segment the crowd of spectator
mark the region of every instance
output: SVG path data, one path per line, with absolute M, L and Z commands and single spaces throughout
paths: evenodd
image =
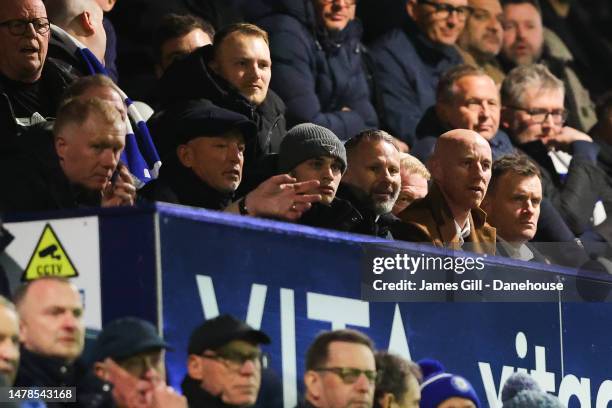
M 371 5 L 351 0 L 168 1 L 60 0 L 4 0 L 0 12 L 0 178 L 3 184 L 0 212 L 15 212 L 139 205 L 148 201 L 161 201 L 342 231 L 521 259 L 570 264 L 608 256 L 612 239 L 612 189 L 612 78 L 606 70 L 612 60 L 609 24 L 588 24 L 611 10 L 604 2 L 597 3 L 600 16 L 591 15 L 580 3 L 558 0 L 401 0 L 381 2 L 374 12 L 359 12 Z M 148 323 L 128 318 L 109 324 L 99 337 L 93 369 L 80 361 L 83 343 L 82 310 L 75 287 L 61 279 L 45 279 L 24 285 L 13 297 L 16 307 L 0 298 L 5 382 L 20 385 L 85 384 L 79 394 L 92 406 L 186 407 L 186 399 L 165 386 L 164 351 L 168 346 Z M 319 335 L 306 356 L 304 407 L 381 406 L 444 406 L 446 399 L 460 398 L 479 408 L 480 401 L 467 381 L 425 361 L 421 368 L 396 356 L 376 352 L 366 335 L 349 330 Z M 183 391 L 192 406 L 248 406 L 256 403 L 264 360 L 260 346 L 272 340 L 264 333 L 228 316 L 206 322 L 192 334 Z M 566 242 L 572 254 L 540 251 L 534 242 Z M 385 28 L 379 22 L 390 12 L 396 13 Z M 1 249 L 11 240 L 2 232 Z
M 97 337 L 88 356 L 83 353 L 84 340 L 83 309 L 77 288 L 66 279 L 47 277 L 22 285 L 15 296 L 15 305 L 0 295 L 0 383 L 6 386 L 27 387 L 76 387 L 75 401 L 45 403 L 34 398 L 24 402 L 22 407 L 143 408 L 188 408 L 276 407 L 282 406 L 281 385 L 271 380 L 265 346 L 276 340 L 230 315 L 221 315 L 205 321 L 191 332 L 186 350 L 185 375 L 181 383 L 182 396 L 166 384 L 165 352 L 173 348 L 158 333 L 152 323 L 133 317 L 119 318 L 108 323 Z M 305 356 L 303 380 L 304 394 L 297 408 L 391 407 L 414 408 L 483 408 L 477 393 L 468 380 L 459 375 L 447 372 L 440 362 L 426 358 L 416 363 L 383 350 L 376 350 L 372 340 L 364 333 L 349 328 L 320 332 L 309 346 Z M 525 408 L 562 407 L 557 399 L 541 390 L 535 381 L 525 374 L 517 373 L 508 379 L 501 394 L 504 406 Z

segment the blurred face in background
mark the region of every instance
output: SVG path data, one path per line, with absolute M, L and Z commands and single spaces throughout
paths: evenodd
M 501 52 L 505 59 L 517 65 L 528 65 L 534 63 L 540 58 L 544 41 L 542 20 L 538 11 L 532 4 L 526 3 L 520 4 L 509 4 L 504 7 L 504 25 L 503 44 Z
M 464 28 L 466 20 L 470 13 L 467 0 L 410 0 L 406 5 L 408 14 L 415 22 L 428 39 L 434 43 L 449 45 L 454 45 Z
M 469 4 L 474 9 L 466 21 L 465 27 L 459 39 L 459 45 L 478 59 L 484 58 L 489 59 L 494 57 L 500 52 L 503 41 L 503 29 L 502 25 L 503 17 L 503 10 L 498 0 L 471 0 Z
M 356 7 L 356 0 L 313 0 L 316 15 L 320 23 L 329 31 L 341 31 L 347 26 L 350 20 L 354 19 Z

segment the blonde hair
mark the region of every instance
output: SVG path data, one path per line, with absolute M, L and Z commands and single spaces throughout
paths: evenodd
M 400 162 L 401 170 L 405 171 L 409 174 L 417 174 L 421 176 L 427 180 L 431 180 L 431 175 L 429 171 L 426 167 L 420 160 L 413 156 L 409 154 L 401 152 L 400 155 Z

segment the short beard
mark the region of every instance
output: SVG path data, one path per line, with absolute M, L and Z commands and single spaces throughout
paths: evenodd
M 394 192 L 394 196 L 391 199 L 384 202 L 376 202 L 373 200 L 371 200 L 371 206 L 376 216 L 384 215 L 391 212 L 399 196 L 399 188 Z

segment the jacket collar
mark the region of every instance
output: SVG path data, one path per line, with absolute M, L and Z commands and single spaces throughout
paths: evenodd
M 53 386 L 74 386 L 80 378 L 84 375 L 86 370 L 79 360 L 69 364 L 65 359 L 46 356 L 33 352 L 21 346 L 21 354 L 20 365 L 17 377 L 16 385 L 32 386 L 38 385 Z
M 444 60 L 450 60 L 461 59 L 460 55 L 455 46 L 437 43 L 432 42 L 426 35 L 422 33 L 415 22 L 411 18 L 407 18 L 404 27 L 405 32 L 412 41 L 417 52 L 423 61 L 424 61 L 429 65 L 436 65 Z
M 447 203 L 445 198 L 436 182 L 432 182 L 428 197 L 431 207 L 432 214 L 435 222 L 439 229 L 443 242 L 448 243 L 452 246 L 458 246 L 459 239 L 455 222 L 454 217 Z M 486 213 L 479 207 L 471 210 L 467 220 L 470 224 L 471 232 L 469 237 L 466 241 L 474 241 L 477 230 L 482 230 L 486 223 Z
M 173 157 L 165 162 L 161 169 L 159 178 L 168 184 L 176 194 L 180 204 L 216 210 L 222 210 L 228 205 L 233 197 L 233 193 L 222 193 L 214 189 L 197 177 L 193 171 L 183 166 L 176 158 Z

